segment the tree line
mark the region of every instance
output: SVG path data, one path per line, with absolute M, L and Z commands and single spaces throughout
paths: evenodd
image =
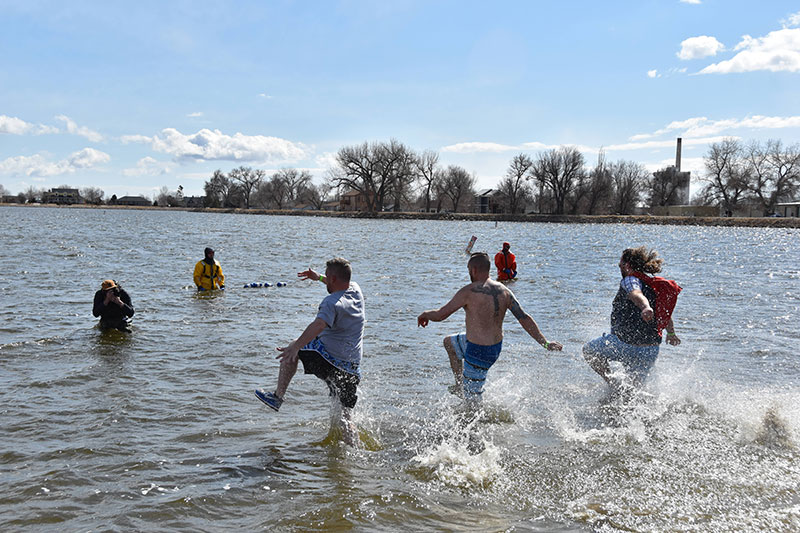
M 427 150 L 417 152 L 395 139 L 384 142 L 367 142 L 342 148 L 335 154 L 335 164 L 327 171 L 321 184 L 314 184 L 310 171 L 292 168 L 283 168 L 269 175 L 263 170 L 240 166 L 227 173 L 217 169 L 204 185 L 206 207 L 284 209 L 305 205 L 317 210 L 351 190 L 360 194 L 367 211 L 432 211 L 473 212 L 476 207 L 476 175 L 459 165 L 441 165 L 438 152 Z M 588 165 L 584 155 L 574 146 L 562 146 L 540 152 L 535 156 L 523 153 L 513 156 L 503 176 L 492 192 L 494 211 L 506 213 L 601 214 L 631 214 L 642 204 L 651 207 L 676 204 L 677 192 L 674 166 L 651 172 L 642 164 L 627 160 L 607 161 L 602 149 L 593 165 Z M 692 200 L 692 204 L 718 206 L 729 211 L 744 205 L 757 206 L 767 215 L 773 212 L 777 203 L 792 200 L 800 189 L 800 145 L 785 146 L 780 140 L 742 142 L 731 137 L 710 145 L 704 157 L 704 170 L 698 178 L 705 186 Z M 165 185 L 155 196 L 154 204 L 164 206 L 183 206 L 183 187 L 171 192 Z M 87 203 L 103 203 L 104 193 L 100 188 L 81 188 L 81 195 Z M 18 195 L 20 201 L 41 201 L 42 191 L 31 187 Z M 9 193 L 0 185 L 0 195 Z M 113 196 L 106 203 L 114 203 L 117 197 Z

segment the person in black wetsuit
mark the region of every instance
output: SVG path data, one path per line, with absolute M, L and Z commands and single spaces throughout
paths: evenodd
M 109 279 L 103 281 L 101 285 L 101 289 L 96 292 L 94 297 L 93 314 L 96 317 L 100 317 L 100 325 L 101 329 L 117 329 L 121 331 L 130 332 L 128 319 L 133 316 L 135 311 L 128 293 L 117 284 L 114 280 Z

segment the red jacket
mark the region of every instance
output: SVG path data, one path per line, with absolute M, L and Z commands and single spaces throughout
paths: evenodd
M 505 253 L 501 251 L 495 255 L 495 262 L 498 272 L 497 280 L 508 280 L 516 277 L 517 271 L 517 266 L 515 260 L 515 255 L 509 251 L 510 252 Z M 507 268 L 511 273 L 504 272 Z
M 675 281 L 658 276 L 651 276 L 638 272 L 634 271 L 632 275 L 639 279 L 653 289 L 656 294 L 656 303 L 654 312 L 657 323 L 657 331 L 660 336 L 662 330 L 667 327 L 677 301 L 677 298 L 682 289 Z

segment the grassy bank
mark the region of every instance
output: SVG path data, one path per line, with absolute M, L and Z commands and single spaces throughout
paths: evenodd
M 43 204 L 0 204 L 0 206 L 12 206 L 36 208 L 47 207 L 55 207 L 65 209 L 118 209 L 182 211 L 255 215 L 305 216 L 384 219 L 450 220 L 455 221 L 503 221 L 545 223 L 560 223 L 609 224 L 613 223 L 636 224 L 754 227 L 800 228 L 800 218 L 734 217 L 689 217 L 634 215 L 563 215 L 541 214 L 520 215 L 502 214 L 452 213 L 384 212 L 341 212 L 315 211 L 215 208 L 180 208 L 133 206 L 80 205 L 62 206 Z

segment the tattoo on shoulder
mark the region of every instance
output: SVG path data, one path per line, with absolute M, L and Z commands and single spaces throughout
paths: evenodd
M 500 306 L 499 297 L 502 293 L 502 289 L 497 287 L 489 286 L 476 286 L 472 287 L 471 291 L 477 293 L 485 294 L 493 297 L 495 311 L 494 316 L 499 316 Z
M 526 314 L 519 303 L 516 298 L 512 294 L 512 300 L 511 304 L 509 308 L 513 315 L 517 320 L 521 320 Z

